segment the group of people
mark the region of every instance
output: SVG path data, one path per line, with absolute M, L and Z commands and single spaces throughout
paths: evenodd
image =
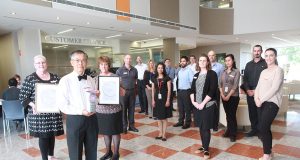
M 124 55 L 124 64 L 117 70 L 115 74 L 110 72 L 111 62 L 109 57 L 105 56 L 98 57 L 99 76 L 120 76 L 120 104 L 97 104 L 95 112 L 88 110 L 85 91 L 93 91 L 97 96 L 101 95 L 98 86 L 98 77 L 93 78 L 85 74 L 88 57 L 84 51 L 77 50 L 70 53 L 70 62 L 73 68 L 72 72 L 60 78 L 55 74 L 48 72 L 46 58 L 40 54 L 34 57 L 35 72 L 26 77 L 21 87 L 19 98 L 24 106 L 28 111 L 28 118 L 30 135 L 39 138 L 39 146 L 43 160 L 55 160 L 54 153 L 55 137 L 64 134 L 63 122 L 61 113 L 38 113 L 35 104 L 35 83 L 45 83 L 58 84 L 57 97 L 56 101 L 60 111 L 66 115 L 66 133 L 69 156 L 72 160 L 82 159 L 83 145 L 86 159 L 91 160 L 97 159 L 97 152 L 98 134 L 103 134 L 107 152 L 100 158 L 101 160 L 110 159 L 115 160 L 119 159 L 120 134 L 128 131 L 139 132 L 134 125 L 135 100 L 137 88 L 141 109 L 140 113 L 144 112 L 151 118 L 155 118 L 158 122 L 159 133 L 154 139 L 166 141 L 167 119 L 172 117 L 173 106 L 174 88 L 177 87 L 177 97 L 179 117 L 174 127 L 180 127 L 185 130 L 191 126 L 193 112 L 195 126 L 199 127 L 202 145 L 195 153 L 202 153 L 207 160 L 210 156 L 209 145 L 211 138 L 211 129 L 218 131 L 220 99 L 221 100 L 226 114 L 227 124 L 227 130 L 222 137 L 229 137 L 232 142 L 236 141 L 237 127 L 236 113 L 239 101 L 239 87 L 240 73 L 236 66 L 233 54 L 227 54 L 225 58 L 225 67 L 216 61 L 216 55 L 214 51 L 210 51 L 207 55 L 201 54 L 198 59 L 194 56 L 180 58 L 180 66 L 176 69 L 171 67 L 170 58 L 156 64 L 152 60 L 148 60 L 148 65 L 142 63 L 141 57 L 137 57 L 137 65 L 133 68 L 131 55 Z M 283 82 L 283 71 L 277 64 L 277 51 L 271 47 L 265 51 L 265 59 L 261 58 L 262 48 L 259 44 L 253 47 L 253 60 L 247 63 L 241 88 L 247 95 L 247 100 L 249 108 L 249 116 L 251 123 L 251 130 L 246 136 L 259 135 L 263 143 L 264 153 L 262 159 L 272 159 L 272 134 L 270 130 L 272 122 L 276 116 L 281 103 L 281 86 Z M 15 86 L 15 80 L 12 85 Z

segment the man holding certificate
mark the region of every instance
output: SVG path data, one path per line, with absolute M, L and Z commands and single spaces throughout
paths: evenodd
M 71 60 L 71 64 L 73 67 L 73 71 L 65 76 L 60 80 L 58 89 L 57 94 L 57 103 L 61 111 L 66 114 L 67 142 L 69 154 L 69 158 L 72 160 L 77 160 L 82 159 L 83 145 L 85 146 L 85 156 L 87 160 L 96 160 L 97 158 L 98 127 L 97 118 L 95 112 L 95 108 L 96 98 L 94 98 L 95 94 L 100 92 L 96 91 L 96 86 L 94 81 L 91 77 L 84 74 L 87 65 L 87 61 L 88 57 L 86 53 L 80 50 L 77 50 L 72 52 L 70 56 Z

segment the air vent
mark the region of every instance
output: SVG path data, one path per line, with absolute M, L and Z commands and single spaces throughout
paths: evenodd
M 178 23 L 155 18 L 142 16 L 125 12 L 108 9 L 95 6 L 79 3 L 71 1 L 65 0 L 52 0 L 53 3 L 59 3 L 61 4 L 73 6 L 87 9 L 92 10 L 98 11 L 121 16 L 129 17 L 137 19 L 139 19 L 156 23 L 172 26 L 180 27 L 189 29 L 193 30 L 197 30 L 197 28 L 192 26 L 189 26 Z

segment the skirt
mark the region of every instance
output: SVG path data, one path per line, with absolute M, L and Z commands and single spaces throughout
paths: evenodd
M 196 126 L 203 130 L 211 129 L 213 128 L 215 123 L 214 124 L 215 118 L 215 110 L 216 104 L 215 104 L 211 106 L 202 110 L 194 109 L 194 116 L 195 126 Z
M 61 114 L 59 113 L 47 113 L 33 114 L 32 110 L 30 107 L 28 110 L 28 121 L 30 136 L 44 138 L 49 138 L 55 136 L 63 135 L 64 133 L 62 118 Z
M 122 110 L 120 111 L 115 113 L 105 114 L 101 113 L 97 113 L 98 124 L 99 130 L 99 134 L 106 135 L 114 135 L 121 134 L 123 131 L 122 111 Z

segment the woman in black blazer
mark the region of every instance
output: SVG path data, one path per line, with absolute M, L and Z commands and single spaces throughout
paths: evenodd
M 200 71 L 194 75 L 191 90 L 191 96 L 190 94 L 191 101 L 194 107 L 194 114 L 195 118 L 194 118 L 196 126 L 199 127 L 202 144 L 202 147 L 198 149 L 195 153 L 199 153 L 204 152 L 204 159 L 209 159 L 210 155 L 209 150 L 209 145 L 211 137 L 210 129 L 212 129 L 214 125 L 214 112 L 216 105 L 216 100 L 218 85 L 218 78 L 216 73 L 211 68 L 211 64 L 207 55 L 200 55 L 199 59 L 199 63 Z

